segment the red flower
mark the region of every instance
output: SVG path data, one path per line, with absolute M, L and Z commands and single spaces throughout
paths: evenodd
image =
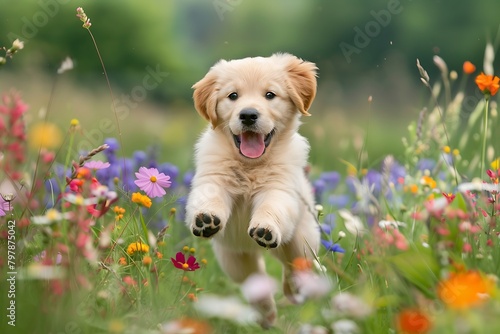
M 405 309 L 398 313 L 396 320 L 400 333 L 411 334 L 421 334 L 428 333 L 432 327 L 432 323 L 430 319 L 427 314 L 418 309 L 409 308 L 411 309 Z
M 173 264 L 176 268 L 181 269 L 185 271 L 195 271 L 195 270 L 200 268 L 199 264 L 196 262 L 196 258 L 192 255 L 190 255 L 186 262 L 185 256 L 182 252 L 178 252 L 175 259 L 171 257 L 171 260 Z
M 456 196 L 454 194 L 450 193 L 444 193 L 443 191 L 442 195 L 446 198 L 448 204 L 450 204 L 454 200 Z

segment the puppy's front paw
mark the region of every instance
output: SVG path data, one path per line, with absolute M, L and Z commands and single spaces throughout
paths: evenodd
M 220 230 L 221 226 L 221 222 L 220 218 L 215 215 L 206 213 L 199 213 L 195 218 L 195 222 L 192 226 L 192 231 L 195 236 L 209 238 Z
M 249 235 L 261 246 L 267 248 L 275 248 L 279 246 L 280 241 L 277 233 L 272 231 L 270 228 L 258 227 L 252 227 L 249 231 Z

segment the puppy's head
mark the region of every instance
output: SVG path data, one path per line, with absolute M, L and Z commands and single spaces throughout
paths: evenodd
M 269 146 L 281 136 L 281 140 L 286 139 L 285 134 L 295 132 L 298 125 L 298 118 L 301 114 L 309 116 L 308 110 L 316 94 L 316 65 L 288 54 L 275 54 L 269 58 L 257 57 L 228 61 L 222 60 L 213 66 L 203 79 L 194 85 L 194 101 L 197 111 L 212 124 L 213 129 L 227 133 L 228 140 L 234 141 L 234 148 L 244 157 L 254 159 L 260 158 Z

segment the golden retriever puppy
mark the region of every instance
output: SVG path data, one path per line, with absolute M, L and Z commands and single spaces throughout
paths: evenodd
M 308 110 L 316 94 L 316 65 L 288 54 L 275 54 L 270 57 L 256 57 L 229 61 L 221 60 L 212 67 L 205 77 L 194 85 L 194 102 L 197 112 L 212 124 L 202 135 L 195 148 L 195 158 L 196 170 L 186 208 L 186 221 L 195 236 L 212 238 L 214 252 L 223 271 L 235 281 L 241 283 L 253 274 L 265 274 L 265 266 L 261 250 L 268 250 L 283 263 L 283 286 L 285 295 L 294 302 L 293 268 L 292 261 L 299 257 L 313 258 L 318 249 L 320 237 L 314 205 L 312 190 L 304 171 L 307 163 L 309 145 L 306 139 L 297 133 L 300 115 L 309 115 Z M 261 325 L 266 328 L 272 325 L 276 317 L 276 308 L 273 296 L 269 295 L 253 305 L 262 314 Z

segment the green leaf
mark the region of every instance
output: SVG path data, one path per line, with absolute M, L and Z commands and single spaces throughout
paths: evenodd
M 430 248 L 425 248 L 421 246 L 414 246 L 409 250 L 393 256 L 389 258 L 389 262 L 394 266 L 397 272 L 427 296 L 432 298 L 434 295 L 434 288 L 438 280 L 439 266 Z

